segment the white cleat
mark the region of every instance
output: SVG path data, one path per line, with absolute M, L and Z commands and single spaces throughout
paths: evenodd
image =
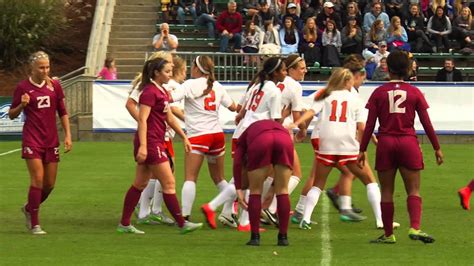
M 42 230 L 43 229 L 39 226 L 41 225 L 36 225 L 30 230 L 33 235 L 46 235 L 47 233 L 46 231 Z
M 219 222 L 224 225 L 232 228 L 236 228 L 238 227 L 238 223 L 236 221 L 235 217 L 232 216 L 234 215 L 228 216 L 221 213 L 218 217 Z
M 31 230 L 31 215 L 26 209 L 26 203 L 21 209 L 21 210 L 23 213 L 25 217 L 25 224 L 27 228 L 27 229 Z
M 145 234 L 145 232 L 140 230 L 139 230 L 132 225 L 125 226 L 121 224 L 119 224 L 116 230 L 120 233 L 135 234 Z

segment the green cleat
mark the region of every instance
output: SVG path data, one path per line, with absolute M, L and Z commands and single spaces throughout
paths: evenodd
M 383 234 L 378 238 L 374 240 L 371 240 L 370 243 L 383 244 L 394 244 L 396 243 L 396 239 L 394 235 L 393 234 L 389 236 L 388 237 Z
M 293 216 L 292 214 L 290 221 L 291 219 L 291 223 L 296 224 L 300 224 L 301 221 L 303 217 L 303 214 L 297 211 L 294 211 Z
M 163 212 L 158 212 L 160 213 L 151 213 L 149 216 L 149 218 L 153 221 L 158 223 L 159 224 L 171 225 L 175 225 L 175 221 L 169 217 Z
M 304 219 L 302 219 L 299 225 L 299 228 L 305 230 L 311 230 L 311 223 L 307 223 Z
M 117 230 L 118 233 L 122 233 L 137 234 L 145 234 L 145 232 L 140 230 L 139 230 L 132 225 L 125 226 L 121 224 L 119 224 L 116 230 Z
M 359 222 L 365 220 L 367 217 L 360 215 L 356 213 L 351 209 L 346 209 L 348 210 L 341 210 L 340 213 L 340 219 L 341 221 L 350 222 Z
M 161 223 L 154 220 L 149 216 L 147 216 L 143 218 L 138 218 L 137 220 L 137 224 L 144 225 L 158 225 Z
M 419 240 L 426 244 L 432 243 L 435 242 L 435 239 L 431 236 L 424 232 L 420 230 L 417 230 L 413 228 L 410 228 L 408 234 L 409 238 L 413 240 Z
M 203 224 L 201 223 L 194 223 L 187 221 L 186 220 L 182 228 L 180 228 L 180 233 L 182 234 L 186 234 L 192 232 L 201 228 L 202 228 Z

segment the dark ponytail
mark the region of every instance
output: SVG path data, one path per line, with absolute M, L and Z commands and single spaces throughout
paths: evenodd
M 157 58 L 155 59 L 149 60 L 145 62 L 142 73 L 142 77 L 140 85 L 138 88 L 139 91 L 142 91 L 145 86 L 151 83 L 150 79 L 154 79 L 155 76 L 154 73 L 155 70 L 160 71 L 164 68 L 165 65 L 169 63 L 167 60 L 161 58 Z
M 275 72 L 281 69 L 284 63 L 282 59 L 278 57 L 270 57 L 265 61 L 263 65 L 263 69 L 259 71 L 250 83 L 247 89 L 247 91 L 254 85 L 258 83 L 260 83 L 260 85 L 257 93 L 261 91 L 264 85 L 264 82 L 273 78 Z
M 208 76 L 207 79 L 207 87 L 203 92 L 202 96 L 201 97 L 206 95 L 209 94 L 213 87 L 214 82 L 216 81 L 214 73 L 214 70 L 215 66 L 213 61 L 211 57 L 207 56 L 197 56 L 194 63 L 201 73 Z

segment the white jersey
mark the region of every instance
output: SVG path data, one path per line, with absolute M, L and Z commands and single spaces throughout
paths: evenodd
M 303 110 L 302 88 L 301 84 L 289 76 L 286 76 L 283 82 L 278 83 L 277 86 L 281 91 L 282 95 L 281 108 L 283 110 L 291 106 L 291 111 L 300 112 Z M 283 125 L 288 125 L 294 122 L 291 113 L 289 117 L 285 118 Z
M 315 113 L 319 115 L 317 126 L 319 130 L 319 137 L 320 141 L 319 154 L 338 155 L 354 155 L 359 153 L 359 143 L 356 138 L 357 122 L 365 122 L 363 115 L 363 106 L 358 97 L 348 90 L 333 91 L 326 99 L 315 101 L 311 108 Z
M 187 80 L 182 85 L 183 90 L 172 92 L 173 101 L 178 101 L 184 99 L 185 124 L 187 131 L 187 136 L 190 137 L 221 132 L 223 131 L 219 123 L 219 117 L 218 112 L 221 105 L 227 108 L 233 104 L 233 100 L 227 93 L 223 86 L 219 82 L 215 81 L 213 85 L 213 89 L 208 94 L 203 96 L 203 92 L 207 87 L 207 79 L 203 77 L 200 78 Z
M 243 107 L 246 111 L 245 115 L 237 126 L 232 137 L 237 139 L 250 125 L 257 121 L 269 119 L 281 119 L 281 93 L 273 81 L 265 81 L 264 85 L 259 92 L 260 83 L 251 87 L 246 93 Z

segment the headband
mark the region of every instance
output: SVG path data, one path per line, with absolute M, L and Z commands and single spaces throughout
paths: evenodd
M 49 57 L 46 53 L 42 52 L 38 53 L 38 54 L 34 56 L 30 56 L 29 60 L 30 62 L 31 63 L 36 61 L 40 59 L 49 59 Z
M 199 61 L 200 56 L 197 56 L 195 60 L 195 62 L 199 70 L 204 74 L 209 75 L 210 73 L 209 71 L 205 70 L 202 66 Z
M 287 67 L 287 68 L 291 68 L 297 63 L 303 60 L 303 58 L 302 58 L 299 56 L 295 58 Z
M 278 68 L 281 64 L 282 60 L 279 58 L 276 65 L 266 74 L 270 74 L 273 73 L 277 68 L 278 70 Z

